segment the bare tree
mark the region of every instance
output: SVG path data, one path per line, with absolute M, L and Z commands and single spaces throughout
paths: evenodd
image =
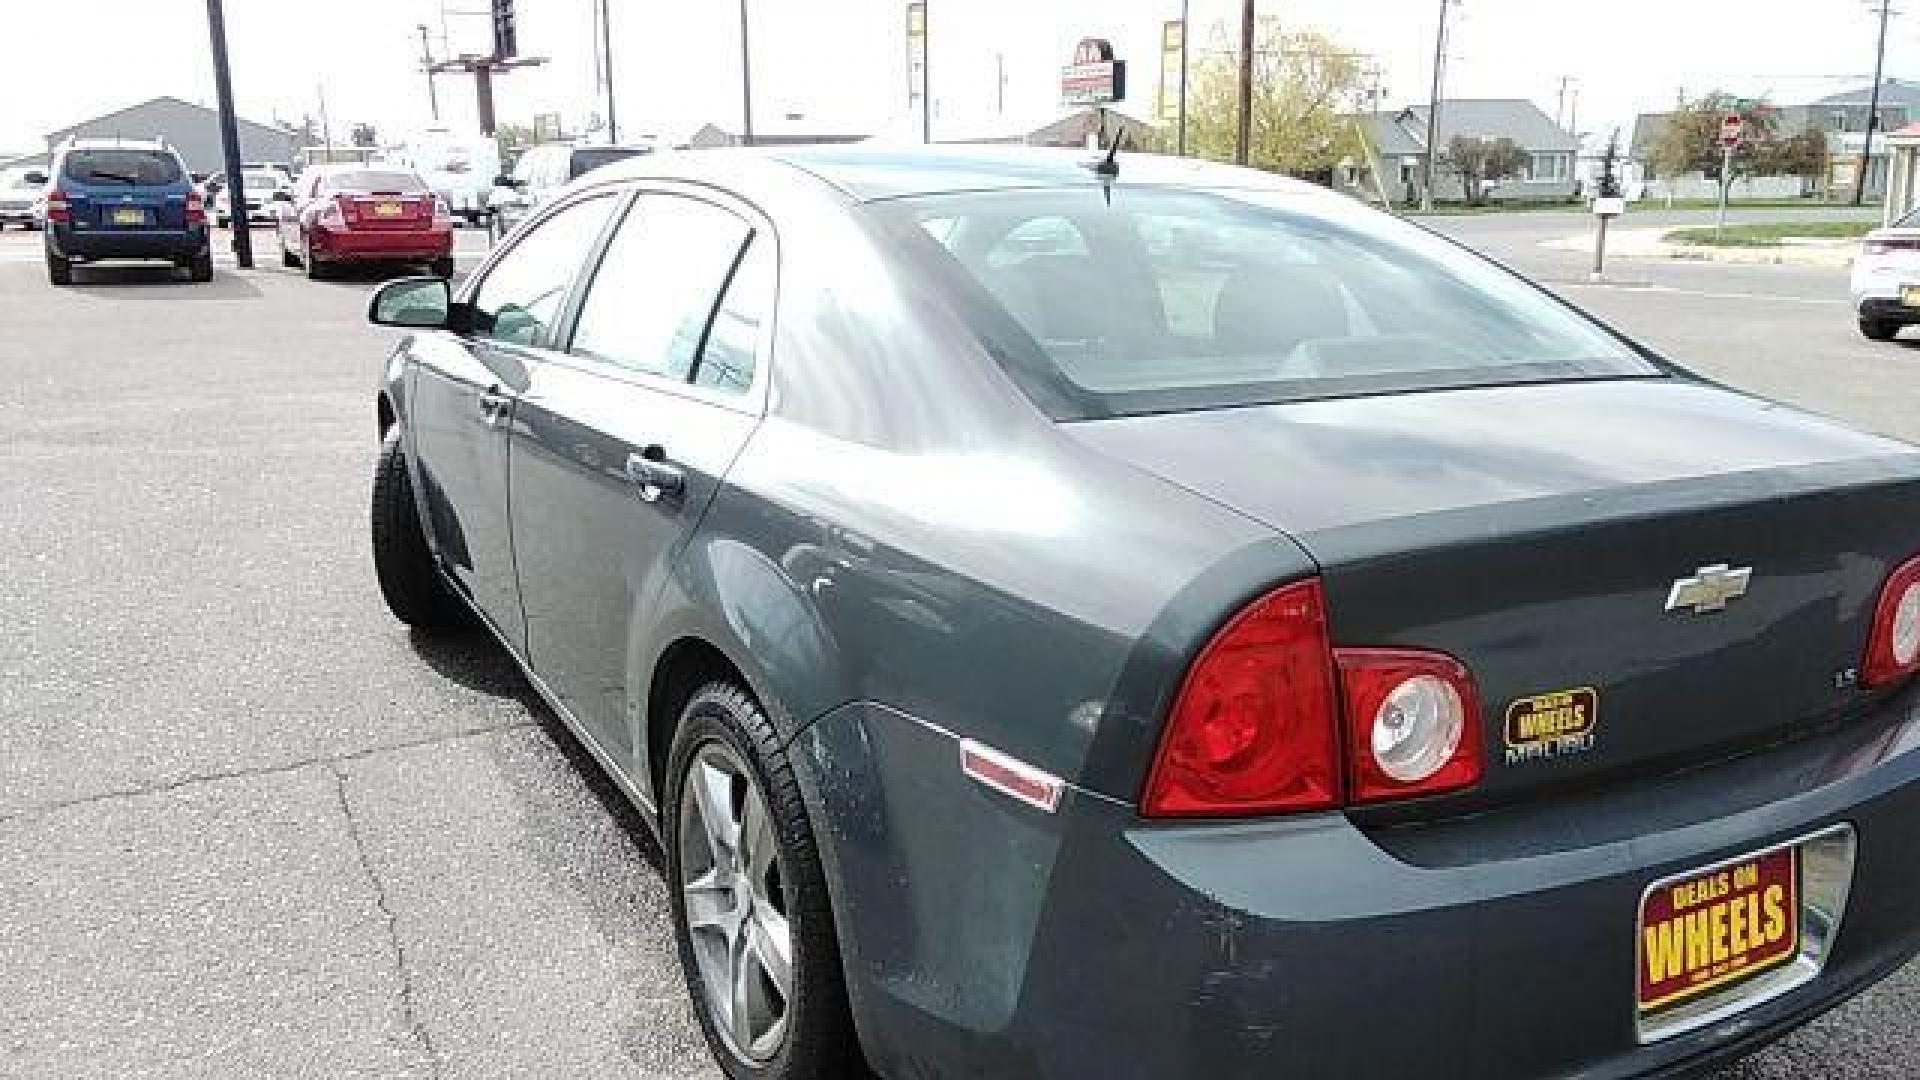
M 1446 169 L 1459 178 L 1464 199 L 1468 205 L 1477 206 L 1483 204 L 1486 184 L 1518 175 L 1530 162 L 1530 155 L 1512 139 L 1505 137 L 1487 139 L 1471 136 L 1455 136 L 1448 142 L 1442 161 Z

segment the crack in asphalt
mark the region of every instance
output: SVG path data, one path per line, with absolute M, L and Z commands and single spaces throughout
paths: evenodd
M 415 988 L 404 942 L 400 934 L 397 914 L 390 904 L 385 884 L 373 866 L 347 791 L 348 776 L 340 761 L 329 761 L 326 765 L 335 778 L 338 801 L 361 868 L 374 893 L 376 904 L 385 919 L 388 940 L 392 951 L 394 971 L 400 980 L 400 1005 L 407 1028 L 427 1055 L 431 1073 L 436 1078 L 444 1076 L 444 1065 L 439 1051 L 415 1004 Z
M 284 764 L 248 767 L 197 774 L 151 786 L 113 790 L 21 809 L 0 814 L 0 825 L 37 816 L 100 803 L 144 796 L 168 793 L 203 784 L 284 774 L 319 765 L 330 767 L 392 753 L 538 726 L 540 721 L 529 719 L 489 725 L 331 755 L 322 755 Z

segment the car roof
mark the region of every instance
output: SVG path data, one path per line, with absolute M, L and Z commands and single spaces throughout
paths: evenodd
M 95 138 L 73 139 L 60 148 L 69 150 L 110 149 L 128 149 L 172 152 L 172 148 L 162 141 L 155 139 Z
M 766 180 L 769 168 L 801 171 L 856 202 L 969 191 L 1098 186 L 1102 178 L 1089 167 L 1093 155 L 1083 150 L 981 145 L 894 146 L 867 144 L 700 149 L 641 155 L 593 171 L 597 183 L 649 178 L 707 180 L 725 185 L 730 181 Z M 1118 157 L 1118 183 L 1129 185 L 1283 191 L 1343 198 L 1323 187 L 1261 171 L 1192 159 L 1123 151 Z

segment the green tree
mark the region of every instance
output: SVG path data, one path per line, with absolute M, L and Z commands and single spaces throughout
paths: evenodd
M 1257 30 L 1249 163 L 1259 168 L 1295 174 L 1320 174 L 1363 152 L 1355 126 L 1344 114 L 1356 103 L 1365 72 L 1359 56 L 1316 30 L 1285 30 L 1276 18 L 1263 18 Z M 1237 139 L 1238 39 L 1231 46 L 1223 25 L 1213 31 L 1216 47 L 1201 54 L 1191 73 L 1188 104 L 1189 146 L 1199 156 L 1222 161 L 1233 161 Z
M 1448 141 L 1440 165 L 1459 178 L 1466 203 L 1471 206 L 1481 205 L 1484 200 L 1484 184 L 1517 176 L 1529 163 L 1530 155 L 1510 137 L 1487 139 L 1471 136 L 1455 136 Z
M 1736 112 L 1743 118 L 1743 139 L 1733 156 L 1733 175 L 1765 175 L 1779 154 L 1777 112 L 1764 100 L 1741 99 L 1722 93 L 1712 93 L 1684 103 L 1666 118 L 1649 154 L 1654 175 L 1672 177 L 1697 171 L 1713 179 L 1720 179 L 1723 152 L 1718 140 L 1723 117 Z

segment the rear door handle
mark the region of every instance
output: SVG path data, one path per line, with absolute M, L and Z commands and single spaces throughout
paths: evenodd
M 656 502 L 664 498 L 676 498 L 684 493 L 686 483 L 685 470 L 666 460 L 664 449 L 656 443 L 626 457 L 625 475 L 635 487 L 640 498 L 647 502 Z
M 483 423 L 492 426 L 499 424 L 505 418 L 511 398 L 496 384 L 481 393 L 478 398 L 478 405 Z

